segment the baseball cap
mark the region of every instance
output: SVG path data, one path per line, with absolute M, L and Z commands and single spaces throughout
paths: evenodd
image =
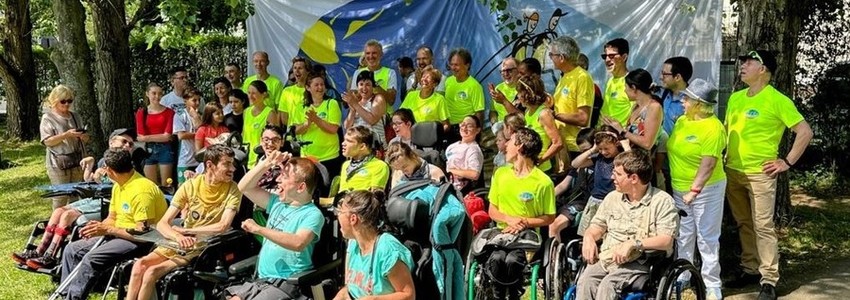
M 693 80 L 683 92 L 686 95 L 691 99 L 710 104 L 717 104 L 718 89 L 712 84 L 700 78 L 698 78 Z
M 110 133 L 109 138 L 120 135 L 127 135 L 131 137 L 131 138 L 135 140 L 136 136 L 134 131 L 128 128 L 120 128 L 114 130 Z
M 777 64 L 776 59 L 773 53 L 769 51 L 765 50 L 755 50 L 751 51 L 745 55 L 739 56 L 739 60 L 744 60 L 753 59 L 758 61 L 761 63 L 772 73 L 776 72 Z

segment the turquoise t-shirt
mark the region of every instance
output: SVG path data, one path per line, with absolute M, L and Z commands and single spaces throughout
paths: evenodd
M 407 266 L 409 270 L 413 268 L 413 261 L 410 251 L 400 242 L 396 238 L 389 234 L 381 234 L 378 239 L 373 253 L 366 255 L 361 255 L 359 247 L 356 240 L 352 239 L 348 241 L 347 251 L 348 255 L 347 274 L 345 282 L 349 292 L 355 299 L 371 295 L 380 295 L 389 294 L 395 292 L 388 278 L 389 272 L 399 259 Z
M 301 206 L 293 206 L 281 202 L 278 195 L 272 193 L 267 208 L 269 215 L 266 227 L 295 235 L 299 230 L 309 230 L 313 232 L 315 237 L 302 251 L 298 252 L 284 248 L 268 239 L 264 239 L 260 252 L 257 264 L 259 278 L 263 279 L 272 278 L 287 278 L 293 274 L 313 268 L 312 255 L 316 243 L 319 239 L 324 220 L 321 212 L 312 202 Z

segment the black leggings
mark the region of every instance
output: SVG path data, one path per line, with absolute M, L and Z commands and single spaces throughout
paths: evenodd
M 528 262 L 524 250 L 516 249 L 511 250 L 505 249 L 498 249 L 492 251 L 490 256 L 487 261 L 485 266 L 487 274 L 495 283 L 493 287 L 496 298 L 503 299 L 519 299 L 524 292 L 523 284 L 524 280 L 522 275 Z

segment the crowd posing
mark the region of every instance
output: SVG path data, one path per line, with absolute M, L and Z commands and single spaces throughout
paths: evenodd
M 340 93 L 329 80 L 324 67 L 299 56 L 291 59 L 287 78 L 268 73 L 269 57 L 265 52 L 252 53 L 255 74 L 243 80 L 238 64 L 229 64 L 207 93 L 192 84 L 185 67 L 170 72 L 170 92 L 153 82 L 145 90 L 146 105 L 135 112 L 135 129 L 114 131 L 109 138 L 109 148 L 98 163 L 85 149 L 89 137 L 79 115 L 71 110 L 75 92 L 62 84 L 52 90 L 40 127 L 42 143 L 46 146 L 48 176 L 53 184 L 82 181 L 110 181 L 114 184 L 107 218 L 85 222 L 80 234 L 104 239 L 83 239 L 70 243 L 61 254 L 62 281 L 79 265 L 80 272 L 62 293 L 68 299 L 86 299 L 94 277 L 123 260 L 137 256 L 129 283 L 127 299 L 152 299 L 157 280 L 176 268 L 187 264 L 201 253 L 154 247 L 129 232 L 152 229 L 186 249 L 193 249 L 198 236 L 228 231 L 245 198 L 268 215 L 265 226 L 249 218 L 240 224 L 242 230 L 263 237 L 255 281 L 226 289 L 229 299 L 291 299 L 295 291 L 283 278 L 313 267 L 311 256 L 325 221 L 313 195 L 328 195 L 329 178 L 339 176 L 339 190 L 345 192 L 336 207 L 341 234 L 347 241 L 344 286 L 334 299 L 412 299 L 418 294 L 410 271 L 415 263 L 409 249 L 394 236 L 379 229 L 385 221 L 387 194 L 406 182 L 424 179 L 449 182 L 461 194 L 489 187 L 487 216 L 503 234 L 520 234 L 530 229 L 559 241 L 571 234 L 583 237 L 582 257 L 589 264 L 578 280 L 578 299 L 613 299 L 636 276 L 650 272 L 641 256 L 648 251 L 674 252 L 677 257 L 693 261 L 698 250 L 707 299 L 722 299 L 721 288 L 761 284 L 759 299 L 776 299 L 775 287 L 779 279 L 777 239 L 773 221 L 777 175 L 794 167 L 812 137 L 812 131 L 791 100 L 769 84 L 778 70 L 774 54 L 759 49 L 740 56 L 740 78 L 748 87 L 731 95 L 723 121 L 717 118 L 718 90 L 710 81 L 692 77 L 694 67 L 686 56 L 666 59 L 657 78 L 642 68 L 629 68 L 629 42 L 614 38 L 599 49 L 609 76 L 604 87 L 596 86 L 587 70 L 589 61 L 573 38 L 557 37 L 548 46 L 548 57 L 561 76 L 554 88 L 544 86 L 539 60 L 507 57 L 500 64 L 501 83 L 484 87 L 470 73 L 471 52 L 459 47 L 448 56 L 449 76 L 434 65 L 432 49 L 420 46 L 414 58 L 398 59 L 398 70 L 384 65 L 382 45 L 373 40 L 365 44 L 360 66 Z M 39 246 L 12 255 L 18 263 L 35 269 L 60 264 L 56 250 L 77 218 L 92 218 L 100 204 L 57 197 L 53 203 L 54 210 Z M 742 249 L 740 270 L 732 281 L 720 284 L 719 241 L 724 203 L 729 206 L 738 227 Z M 443 152 L 437 161 L 425 157 L 413 131 L 418 123 L 436 123 Z M 453 300 L 463 297 L 461 253 L 453 252 L 439 258 L 452 263 L 443 272 L 456 284 L 439 284 L 440 293 Z M 493 174 L 484 174 L 486 146 L 480 141 L 487 129 L 496 137 Z M 516 252 L 492 252 L 490 260 L 508 270 L 517 262 Z M 797 134 L 786 156 L 778 156 L 780 140 L 786 127 Z M 447 220 L 466 217 L 460 198 L 447 211 Z M 248 146 L 244 160 L 227 144 L 234 137 Z M 499 294 L 512 299 L 524 294 L 523 288 L 509 286 Z M 178 186 L 169 203 L 159 186 Z M 134 153 L 134 143 L 143 145 L 145 156 Z M 485 96 L 492 100 L 489 112 L 485 114 Z M 286 146 L 301 141 L 299 152 Z

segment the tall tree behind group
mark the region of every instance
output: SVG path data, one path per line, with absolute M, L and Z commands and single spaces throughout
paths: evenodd
M 32 46 L 32 29 L 33 25 L 29 11 L 30 1 L 26 0 L 4 0 L 0 9 L 0 76 L 2 80 L 7 101 L 7 135 L 27 140 L 37 138 L 37 125 L 39 121 L 38 110 L 39 101 L 35 81 L 35 67 Z
M 803 0 L 799 1 L 783 0 L 740 0 L 732 2 L 737 2 L 739 12 L 738 16 L 737 53 L 743 53 L 756 49 L 764 49 L 776 51 L 778 68 L 777 73 L 773 75 L 771 84 L 791 98 L 795 99 L 794 91 L 799 39 L 803 23 L 818 10 L 824 10 L 831 11 L 842 5 L 841 0 Z M 775 218 L 778 224 L 783 225 L 789 221 L 792 213 L 791 208 L 788 175 L 784 172 L 778 176 L 776 197 L 777 202 Z M 780 157 L 785 156 L 790 149 L 790 131 L 786 131 L 780 146 Z M 743 88 L 742 83 L 737 79 L 737 87 Z

